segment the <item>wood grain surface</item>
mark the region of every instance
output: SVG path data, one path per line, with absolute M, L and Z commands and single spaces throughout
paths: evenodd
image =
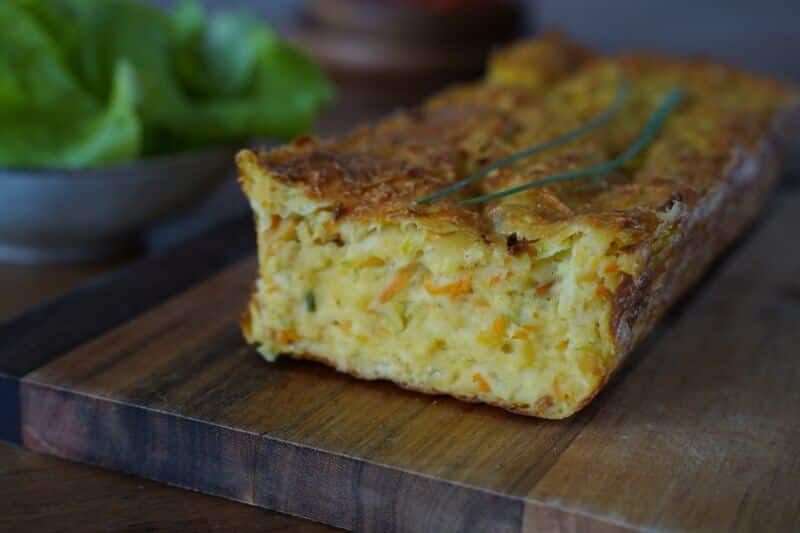
M 146 532 L 163 531 L 288 532 L 319 533 L 335 531 L 331 528 L 253 507 L 244 506 L 222 499 L 169 487 L 143 479 L 55 459 L 0 443 L 0 530 L 10 532 L 34 531 L 39 532 L 82 533 L 105 531 Z
M 634 528 L 714 530 L 797 530 L 800 526 L 800 387 L 800 328 L 800 247 L 789 235 L 800 222 L 800 191 L 784 189 L 771 205 L 769 214 L 665 322 L 594 402 L 573 418 L 558 422 L 525 418 L 488 407 L 407 392 L 386 383 L 357 381 L 310 362 L 265 363 L 241 339 L 237 324 L 256 269 L 251 258 L 27 373 L 21 381 L 21 418 L 24 444 L 36 450 L 116 469 L 347 528 L 383 530 L 616 530 Z

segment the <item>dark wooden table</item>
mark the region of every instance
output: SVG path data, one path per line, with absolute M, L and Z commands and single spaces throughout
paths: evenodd
M 36 454 L 5 444 L 0 444 L 0 531 L 49 531 L 72 532 L 107 531 L 290 531 L 314 532 L 333 531 L 330 527 L 218 498 L 171 487 L 134 477 L 72 463 Z

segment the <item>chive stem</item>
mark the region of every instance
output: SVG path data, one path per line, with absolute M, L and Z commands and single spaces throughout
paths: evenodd
M 544 142 L 536 144 L 494 162 L 475 173 L 435 193 L 416 201 L 417 204 L 424 204 L 432 202 L 465 187 L 470 184 L 484 177 L 495 170 L 514 163 L 550 148 L 565 144 L 595 128 L 603 125 L 616 115 L 622 108 L 630 93 L 630 86 L 623 77 L 619 82 L 619 86 L 613 102 L 604 112 L 577 128 Z
M 305 306 L 307 312 L 316 312 L 316 302 L 314 293 L 311 291 L 307 291 L 305 298 Z
M 555 175 L 511 188 L 461 201 L 462 205 L 476 204 L 504 197 L 537 187 L 559 182 L 583 178 L 588 176 L 607 175 L 627 163 L 652 142 L 671 112 L 683 97 L 683 92 L 677 88 L 673 88 L 668 92 L 643 128 L 638 138 L 621 154 L 615 158 L 601 165 L 581 170 Z

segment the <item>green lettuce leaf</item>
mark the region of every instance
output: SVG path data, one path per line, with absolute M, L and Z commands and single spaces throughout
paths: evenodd
M 176 72 L 188 95 L 193 98 L 235 97 L 244 93 L 253 77 L 259 57 L 278 38 L 271 30 L 262 26 L 251 17 L 240 13 L 221 13 L 209 21 L 201 7 L 193 3 L 182 3 L 172 17 L 174 56 Z
M 0 166 L 82 166 L 123 161 L 138 157 L 262 137 L 286 139 L 311 129 L 320 108 L 332 99 L 332 89 L 319 69 L 309 58 L 285 43 L 252 16 L 225 12 L 209 17 L 196 3 L 185 3 L 170 15 L 148 4 L 122 0 L 3 0 L 0 4 Z
M 58 166 L 63 167 L 85 166 L 134 158 L 141 152 L 141 133 L 134 100 L 136 88 L 132 69 L 122 62 L 115 68 L 110 98 L 106 107 L 102 107 L 85 91 L 67 67 L 62 52 L 41 29 L 36 20 L 10 4 L 0 4 L 0 165 L 14 167 Z
M 259 137 L 289 138 L 312 129 L 314 119 L 320 108 L 332 99 L 333 91 L 322 73 L 308 57 L 282 41 L 270 30 L 256 22 L 252 16 L 224 12 L 208 20 L 196 4 L 186 3 L 173 16 L 176 68 L 181 82 L 192 104 L 186 109 L 175 108 L 174 125 L 180 132 L 180 136 L 192 145 L 213 144 L 236 138 Z

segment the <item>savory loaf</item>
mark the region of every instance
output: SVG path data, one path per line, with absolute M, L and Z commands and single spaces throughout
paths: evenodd
M 519 413 L 548 418 L 566 418 L 588 403 L 670 306 L 759 212 L 776 178 L 775 126 L 789 115 L 797 100 L 793 88 L 705 60 L 675 60 L 643 54 L 602 57 L 552 34 L 541 40 L 516 44 L 494 55 L 484 81 L 447 89 L 414 110 L 399 113 L 338 139 L 320 140 L 307 135 L 273 151 L 243 151 L 237 156 L 241 183 L 255 213 L 260 265 L 255 291 L 242 325 L 245 336 L 271 361 L 281 354 L 324 362 L 340 370 L 365 379 L 388 379 L 411 389 L 493 404 Z M 554 175 L 608 163 L 634 143 L 666 91 L 678 86 L 685 95 L 641 153 L 601 176 L 557 182 L 477 204 L 462 201 Z M 603 124 L 567 142 L 499 168 L 458 191 L 429 202 L 418 201 L 513 153 L 580 127 L 613 105 L 622 79 L 630 90 L 618 113 Z

